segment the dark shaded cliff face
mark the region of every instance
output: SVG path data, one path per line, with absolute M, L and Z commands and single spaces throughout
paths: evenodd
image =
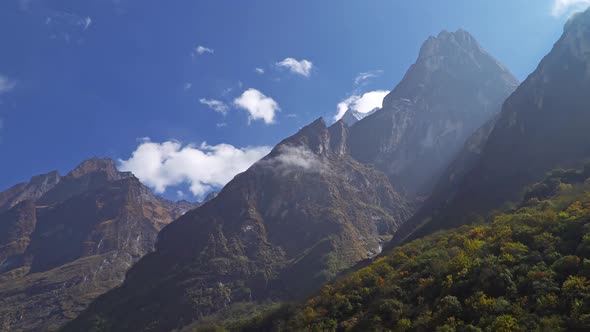
M 552 50 L 541 62 L 538 67 L 505 102 L 501 113 L 483 149 L 481 156 L 454 190 L 454 195 L 437 213 L 421 220 L 415 220 L 416 225 L 425 224 L 420 230 L 414 233 L 413 238 L 439 229 L 456 226 L 463 223 L 468 215 L 484 213 L 500 207 L 505 203 L 518 200 L 522 194 L 525 187 L 542 179 L 546 172 L 556 168 L 579 168 L 590 159 L 590 10 L 575 16 L 566 24 L 563 34 Z
M 475 39 L 465 31 L 460 30 L 454 33 L 442 32 L 436 37 L 429 38 L 422 47 L 417 61 L 408 71 L 403 79 L 390 94 L 385 97 L 382 109 L 358 122 L 351 128 L 350 143 L 351 154 L 359 161 L 374 165 L 388 175 L 397 188 L 409 195 L 428 194 L 437 179 L 461 149 L 468 137 L 500 111 L 502 103 L 514 90 L 518 83 L 508 70 L 482 49 Z
M 80 331 L 95 328 L 106 331 L 168 331 L 240 301 L 275 299 L 291 299 L 304 296 L 341 271 L 380 252 L 381 246 L 410 215 L 412 211 L 381 172 L 357 162 L 349 156 L 347 147 L 348 127 L 341 121 L 328 128 L 321 118 L 279 144 L 269 155 L 235 178 L 212 201 L 178 219 L 160 233 L 156 251 L 148 255 L 131 269 L 123 286 L 106 294 L 93 303 L 78 319 L 66 326 L 65 331 Z
M 460 185 L 467 175 L 479 161 L 484 147 L 497 121 L 498 117 L 497 115 L 475 132 L 467 141 L 457 156 L 439 178 L 434 187 L 430 196 L 424 202 L 412 217 L 408 220 L 399 228 L 391 242 L 387 244 L 386 248 L 391 248 L 402 243 L 418 228 L 445 209 L 448 204 L 454 200 Z
M 186 207 L 156 197 L 131 174 L 118 172 L 112 159 L 92 159 L 84 162 L 66 176 L 61 177 L 55 172 L 32 178 L 30 182 L 13 187 L 1 194 L 0 207 L 0 331 L 29 330 L 54 330 L 67 321 L 73 318 L 96 297 L 121 283 L 128 268 L 141 257 L 152 250 L 158 233 L 161 228 L 184 213 Z

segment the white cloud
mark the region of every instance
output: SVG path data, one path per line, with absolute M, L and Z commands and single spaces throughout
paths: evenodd
M 264 74 L 265 72 L 266 71 L 262 68 L 257 67 L 256 69 L 255 67 L 255 72 L 259 74 Z
M 205 53 L 208 53 L 213 54 L 214 52 L 214 50 L 210 48 L 200 45 L 196 47 L 195 51 L 197 55 L 201 55 Z
M 561 16 L 565 14 L 571 14 L 572 12 L 579 11 L 586 9 L 590 4 L 590 0 L 554 0 L 554 3 L 552 11 L 552 16 Z
M 312 62 L 304 59 L 304 60 L 299 61 L 293 58 L 285 58 L 285 59 L 275 64 L 280 68 L 284 68 L 287 69 L 293 73 L 306 77 L 310 77 L 313 66 Z
M 383 70 L 373 70 L 375 71 L 362 72 L 358 74 L 354 82 L 356 86 L 364 84 L 369 80 L 373 78 L 375 78 L 383 74 Z
M 190 82 L 186 82 L 183 87 L 184 90 L 186 91 L 191 89 L 192 87 L 192 83 Z
M 257 147 L 237 148 L 228 144 L 222 144 L 211 146 L 204 143 L 199 146 L 183 145 L 176 141 L 168 141 L 161 143 L 152 142 L 148 139 L 144 139 L 128 160 L 119 160 L 121 171 L 130 171 L 148 186 L 154 189 L 156 193 L 164 193 L 167 188 L 187 183 L 193 195 L 200 197 L 213 189 L 221 187 L 230 181 L 236 175 L 244 171 L 269 152 L 270 148 L 265 146 Z
M 307 170 L 321 171 L 323 169 L 323 165 L 316 154 L 307 149 L 303 147 L 283 146 L 279 149 L 280 153 L 275 159 L 277 161 L 284 167 L 290 167 L 301 168 Z
M 229 108 L 224 102 L 218 100 L 201 98 L 199 101 L 202 104 L 206 105 L 211 109 L 215 111 L 223 114 L 226 115 Z
M 375 109 L 375 108 L 382 107 L 383 98 L 390 92 L 385 90 L 378 90 L 365 93 L 361 95 L 353 95 L 344 100 L 337 105 L 337 113 L 334 117 L 334 120 L 337 121 L 341 119 L 344 115 L 348 109 L 352 109 L 361 113 L 367 113 Z
M 236 106 L 245 110 L 249 113 L 249 121 L 262 119 L 267 124 L 274 123 L 275 113 L 280 110 L 280 108 L 277 102 L 271 98 L 266 96 L 258 90 L 250 88 L 243 92 L 242 95 L 233 101 Z
M 216 123 L 216 127 L 219 128 L 226 127 L 227 125 L 228 124 L 224 122 L 222 123 Z
M 269 168 L 283 176 L 295 171 L 301 171 L 317 173 L 329 172 L 329 166 L 321 160 L 319 156 L 315 154 L 307 148 L 303 146 L 293 146 L 283 145 L 278 148 L 279 154 L 271 159 L 262 160 L 258 165 Z

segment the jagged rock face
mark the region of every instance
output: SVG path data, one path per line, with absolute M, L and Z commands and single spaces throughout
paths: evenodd
M 56 172 L 32 178 L 29 183 L 15 186 L 0 195 L 5 198 L 0 209 L 0 331 L 37 330 L 55 330 L 68 320 L 73 318 L 99 295 L 121 284 L 129 267 L 145 254 L 153 250 L 158 233 L 162 228 L 188 210 L 186 204 L 179 206 L 172 202 L 156 197 L 131 174 L 118 172 L 112 159 L 91 159 L 83 163 L 63 178 Z
M 409 195 L 428 194 L 434 183 L 433 179 L 438 178 L 462 147 L 468 137 L 498 113 L 504 100 L 513 92 L 518 83 L 508 70 L 482 49 L 474 38 L 465 31 L 460 30 L 454 33 L 443 32 L 437 37 L 431 37 L 423 45 L 417 60 L 394 90 L 384 98 L 382 109 L 360 121 L 351 128 L 350 146 L 352 155 L 361 162 L 373 164 L 388 175 L 396 186 Z
M 572 17 L 566 25 L 562 36 L 551 51 L 541 62 L 538 67 L 507 100 L 478 160 L 454 190 L 456 194 L 433 219 L 412 235 L 414 237 L 431 232 L 437 229 L 452 227 L 466 222 L 465 215 L 485 213 L 500 207 L 505 203 L 519 199 L 525 187 L 542 179 L 546 172 L 556 168 L 580 168 L 590 157 L 590 32 L 590 10 Z
M 381 243 L 389 238 L 412 211 L 392 187 L 384 174 L 351 158 L 347 150 L 348 127 L 341 120 L 327 129 L 323 120 L 318 120 L 282 142 L 267 156 L 226 185 L 216 198 L 172 223 L 160 233 L 156 251 L 148 255 L 131 269 L 123 286 L 110 292 L 96 301 L 77 319 L 66 326 L 65 331 L 78 331 L 96 328 L 106 331 L 170 331 L 239 301 L 274 299 L 290 299 L 304 296 L 341 271 L 364 259 L 374 256 L 380 252 Z

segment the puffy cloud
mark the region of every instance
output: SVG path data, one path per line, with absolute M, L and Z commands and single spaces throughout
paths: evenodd
M 553 8 L 552 11 L 552 15 L 556 16 L 560 16 L 571 13 L 577 11 L 583 10 L 589 6 L 590 6 L 590 0 L 554 0 Z
M 261 92 L 255 89 L 250 88 L 243 92 L 242 95 L 234 100 L 234 105 L 245 110 L 249 113 L 249 121 L 262 119 L 267 124 L 274 123 L 275 113 L 280 110 L 280 108 L 277 102 L 271 98 L 266 96 Z
M 370 112 L 376 108 L 381 108 L 384 97 L 390 92 L 385 90 L 379 90 L 375 91 L 367 92 L 361 95 L 353 95 L 344 100 L 337 105 L 337 113 L 334 117 L 334 120 L 337 121 L 341 119 L 344 115 L 348 109 L 352 109 L 361 113 L 366 113 Z
M 218 100 L 201 98 L 199 101 L 202 104 L 206 105 L 211 109 L 215 111 L 223 114 L 226 115 L 229 108 L 224 102 Z
M 11 91 L 15 88 L 16 84 L 16 82 L 0 74 L 0 95 Z
M 236 175 L 244 171 L 269 152 L 270 148 L 265 146 L 257 147 L 237 148 L 228 144 L 222 144 L 211 146 L 204 143 L 199 146 L 183 145 L 176 141 L 168 141 L 161 143 L 152 142 L 148 139 L 144 139 L 128 160 L 119 160 L 120 170 L 125 171 L 130 171 L 148 186 L 154 189 L 156 193 L 164 193 L 168 187 L 184 184 L 188 184 L 193 195 L 200 197 L 212 189 L 222 187 Z
M 307 60 L 303 60 L 299 61 L 293 58 L 286 58 L 276 64 L 277 67 L 287 69 L 293 73 L 306 77 L 310 77 L 313 66 L 313 63 Z
M 256 67 L 258 68 L 255 68 L 255 72 L 262 75 L 263 73 L 264 75 L 265 71 L 263 68 Z
M 210 48 L 200 45 L 196 47 L 195 51 L 197 55 L 201 55 L 205 53 L 208 53 L 213 54 L 214 52 L 214 50 Z

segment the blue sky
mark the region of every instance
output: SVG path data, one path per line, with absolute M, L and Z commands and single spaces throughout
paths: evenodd
M 368 92 L 391 90 L 416 58 L 420 46 L 427 37 L 443 30 L 465 29 L 474 35 L 485 49 L 501 61 L 521 80 L 531 72 L 561 34 L 563 25 L 572 10 L 589 3 L 584 0 L 461 0 L 363 1 L 329 0 L 274 1 L 184 0 L 166 1 L 144 0 L 7 0 L 0 3 L 0 149 L 1 163 L 0 190 L 27 179 L 32 175 L 56 169 L 65 173 L 84 159 L 94 156 L 106 156 L 122 161 L 121 167 L 131 169 L 155 190 L 171 198 L 183 196 L 191 200 L 226 182 L 266 152 L 268 148 L 320 115 L 330 121 L 337 114 L 337 104 Z M 354 82 L 363 72 L 368 79 Z

